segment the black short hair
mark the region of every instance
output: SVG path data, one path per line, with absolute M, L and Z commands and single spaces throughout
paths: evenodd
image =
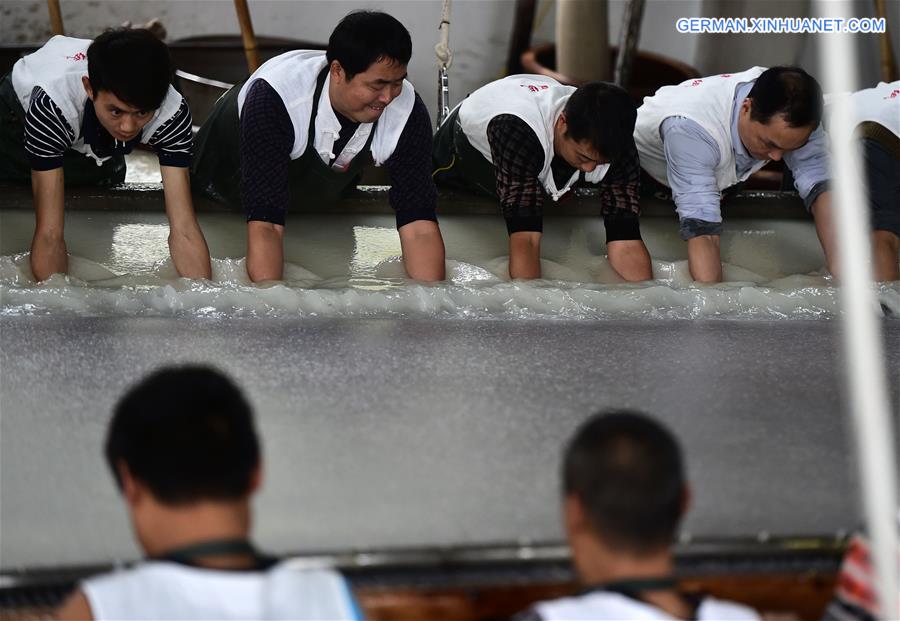
M 817 127 L 821 121 L 823 113 L 823 96 L 821 87 L 815 78 L 799 67 L 778 66 L 766 70 L 757 79 L 748 96 L 751 100 L 751 118 L 766 125 L 774 115 L 782 115 L 790 127 Z
M 88 76 L 92 90 L 97 93 L 103 90 L 109 91 L 122 101 L 140 110 L 149 111 L 158 109 L 164 100 L 173 77 L 173 67 L 167 46 L 146 29 L 123 29 L 105 31 L 93 41 L 87 50 Z
M 615 161 L 634 147 L 633 135 L 637 113 L 634 102 L 625 90 L 613 84 L 602 82 L 590 82 L 578 88 L 569 98 L 564 109 L 567 126 L 566 135 L 578 142 L 587 140 L 594 148 L 611 161 Z
M 574 495 L 582 504 L 594 532 L 611 548 L 637 554 L 654 552 L 671 544 L 682 515 L 686 484 L 680 448 L 674 436 L 659 423 L 640 413 L 624 410 L 613 410 L 596 414 L 580 426 L 566 448 L 563 465 L 563 487 L 566 495 Z
M 409 32 L 397 19 L 383 12 L 361 10 L 349 13 L 339 23 L 330 36 L 326 53 L 329 64 L 337 59 L 350 81 L 357 73 L 365 72 L 373 63 L 386 59 L 404 66 L 408 65 L 412 52 L 412 44 Z
M 108 429 L 105 447 L 106 460 L 121 488 L 118 466 L 123 461 L 133 477 L 147 486 L 159 502 L 172 505 L 186 504 L 201 500 L 237 500 L 250 492 L 253 474 L 260 462 L 260 449 L 250 407 L 239 389 L 225 376 L 210 368 L 198 366 L 161 368 L 131 388 L 118 402 Z

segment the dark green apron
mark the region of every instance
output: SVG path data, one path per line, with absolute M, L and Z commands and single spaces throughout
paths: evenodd
M 202 127 L 195 140 L 196 150 L 192 172 L 192 187 L 223 200 L 231 206 L 240 207 L 240 125 L 237 104 L 238 95 L 243 84 L 237 84 L 221 97 L 206 123 Z M 307 147 L 303 154 L 289 163 L 289 187 L 292 205 L 319 207 L 333 204 L 339 200 L 345 191 L 353 188 L 364 167 L 370 160 L 369 152 L 375 132 L 374 126 L 365 145 L 344 171 L 336 170 L 322 160 L 315 148 L 315 121 L 319 100 L 328 70 L 327 66 L 318 77 L 308 131 Z
M 492 163 L 473 147 L 465 135 L 458 117 L 460 106 L 456 108 L 439 128 L 434 138 L 433 157 L 434 172 L 433 177 L 437 184 L 460 189 L 473 189 L 489 197 L 497 198 L 495 169 Z
M 24 124 L 25 112 L 12 86 L 11 73 L 0 79 L 0 181 L 5 181 L 30 183 L 32 170 L 24 148 Z M 64 154 L 63 167 L 66 185 L 111 185 L 123 182 L 125 178 L 125 160 L 123 155 L 114 155 L 98 166 L 95 159 L 69 148 Z

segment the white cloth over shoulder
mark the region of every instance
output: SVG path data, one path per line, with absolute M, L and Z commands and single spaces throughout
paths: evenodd
M 620 621 L 624 620 L 637 621 L 676 621 L 675 617 L 670 616 L 658 608 L 618 593 L 602 591 L 597 591 L 580 596 L 563 598 L 538 603 L 534 607 L 542 621 Z M 697 610 L 697 621 L 759 621 L 761 616 L 754 610 L 741 604 L 706 597 Z
M 189 567 L 166 561 L 149 561 L 127 570 L 90 579 L 81 584 L 95 620 L 122 620 L 259 619 L 291 619 L 301 621 L 339 621 L 360 619 L 358 608 L 345 579 L 336 571 L 329 569 L 299 569 L 288 560 L 278 564 L 267 571 L 229 571 Z
M 336 157 L 336 163 L 349 163 L 364 147 L 374 127 L 374 133 L 370 149 L 376 165 L 381 166 L 393 154 L 412 111 L 415 101 L 414 88 L 408 80 L 404 80 L 400 94 L 384 110 L 376 123 L 361 123 L 340 154 L 332 154 L 332 147 L 340 134 L 341 126 L 332 108 L 328 93 L 330 74 L 326 79 L 318 103 L 315 121 L 314 146 L 323 161 L 327 163 Z M 317 78 L 328 63 L 324 51 L 296 50 L 276 56 L 259 67 L 242 86 L 238 96 L 238 114 L 240 114 L 251 85 L 258 79 L 263 79 L 278 93 L 286 108 L 294 129 L 294 142 L 290 156 L 292 160 L 300 158 L 306 150 L 313 107 Z
M 826 95 L 826 124 L 828 123 L 835 101 L 840 98 L 847 98 L 851 119 L 851 128 L 855 128 L 862 123 L 868 121 L 877 123 L 900 138 L 900 80 L 889 83 L 881 82 L 875 87 L 854 92 L 834 95 Z
M 538 178 L 552 200 L 557 201 L 578 179 L 580 171 L 576 171 L 562 188 L 557 188 L 551 169 L 551 163 L 554 157 L 554 127 L 569 98 L 576 91 L 575 87 L 563 85 L 551 78 L 538 75 L 521 74 L 510 76 L 490 83 L 480 88 L 467 97 L 460 105 L 458 118 L 467 139 L 483 156 L 493 163 L 487 132 L 488 123 L 498 115 L 510 114 L 522 119 L 533 130 L 544 150 L 544 166 Z M 601 181 L 609 169 L 610 164 L 601 164 L 585 176 L 585 181 L 596 184 Z

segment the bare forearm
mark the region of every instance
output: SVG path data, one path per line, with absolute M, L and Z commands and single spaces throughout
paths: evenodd
M 37 280 L 44 280 L 54 273 L 67 273 L 67 251 L 64 239 L 64 177 L 62 168 L 46 171 L 32 171 L 32 186 L 36 220 L 30 259 L 32 271 Z
M 688 259 L 691 276 L 695 281 L 711 283 L 721 282 L 723 277 L 720 253 L 720 237 L 716 235 L 701 235 L 688 240 Z
M 445 250 L 440 230 L 437 223 L 429 220 L 417 220 L 404 225 L 399 230 L 404 266 L 409 277 L 424 282 L 432 282 L 444 280 L 445 276 Z
M 643 241 L 638 239 L 636 240 L 618 240 L 609 243 L 607 248 L 610 264 L 617 273 L 624 279 L 631 282 L 643 281 L 652 279 L 652 262 L 648 251 Z
M 168 244 L 174 265 L 180 276 L 193 279 L 202 278 L 211 279 L 211 263 L 208 248 L 204 236 L 197 225 L 176 230 L 170 229 Z
M 872 235 L 875 275 L 876 280 L 880 282 L 888 282 L 900 280 L 900 265 L 898 265 L 898 256 L 900 256 L 900 237 L 892 232 L 885 230 L 875 230 Z
M 180 276 L 191 278 L 211 278 L 211 263 L 208 247 L 196 217 L 192 202 L 188 173 L 187 169 L 165 166 L 161 167 L 167 215 L 171 231 L 168 240 L 171 257 Z
M 838 277 L 838 258 L 835 222 L 835 215 L 832 207 L 831 192 L 824 192 L 817 197 L 810 210 L 814 219 L 817 234 L 825 256 L 827 268 L 832 275 Z
M 246 266 L 249 277 L 254 282 L 274 280 L 281 280 L 283 275 L 283 226 L 261 221 L 249 221 L 248 226 L 248 250 Z
M 510 277 L 514 279 L 526 279 L 541 278 L 540 247 L 541 233 L 521 231 L 510 234 L 510 250 L 509 269 Z

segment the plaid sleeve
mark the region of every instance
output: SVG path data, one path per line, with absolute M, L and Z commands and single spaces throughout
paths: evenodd
M 640 166 L 638 153 L 636 147 L 632 144 L 624 154 L 613 163 L 607 173 L 598 185 L 598 194 L 604 215 L 619 211 L 628 211 L 636 214 L 640 214 Z
M 493 118 L 487 126 L 487 136 L 496 177 L 496 190 L 500 201 L 502 213 L 507 220 L 509 231 L 524 230 L 540 230 L 544 192 L 539 180 L 539 176 L 544 166 L 545 153 L 534 131 L 521 119 L 513 115 L 503 114 Z

